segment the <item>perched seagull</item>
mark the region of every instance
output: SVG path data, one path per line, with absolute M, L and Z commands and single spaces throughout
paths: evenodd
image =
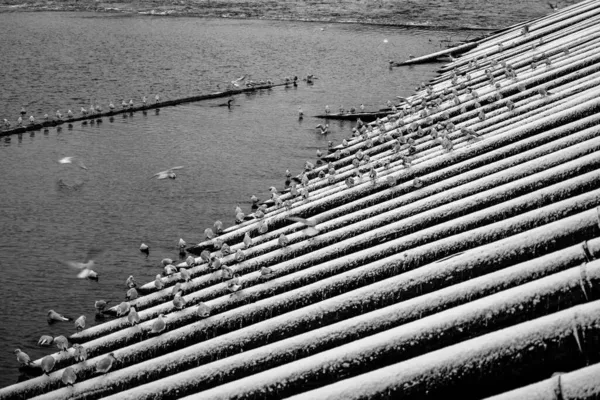
M 55 358 L 51 355 L 46 355 L 41 361 L 41 368 L 45 375 L 48 375 L 53 370 L 56 363 L 56 362 Z
M 186 247 L 187 243 L 181 238 L 180 237 L 178 244 L 178 246 L 181 252 Z
M 136 289 L 134 288 L 130 288 L 127 292 L 125 297 L 127 301 L 130 301 L 135 299 L 138 298 L 138 293 Z
M 205 318 L 209 316 L 211 311 L 210 307 L 205 304 L 206 303 L 200 302 L 197 308 L 197 313 L 200 317 Z
M 184 268 L 181 268 L 179 272 L 182 280 L 185 282 L 189 282 L 191 280 L 191 276 L 189 271 Z
M 185 261 L 187 266 L 190 267 L 194 267 L 196 263 L 196 261 L 194 257 L 192 256 L 188 256 Z
M 38 341 L 38 345 L 41 346 L 47 347 L 52 345 L 53 341 L 54 340 L 52 336 L 46 335 L 42 335 Z
M 271 275 L 272 275 L 273 272 L 271 268 L 269 267 L 263 266 L 260 271 L 261 275 L 262 276 L 267 277 Z
M 250 247 L 252 244 L 252 239 L 248 233 L 247 231 L 244 236 L 243 241 L 244 244 L 246 249 Z
M 231 280 L 227 283 L 227 287 L 229 291 L 233 293 L 238 291 L 241 287 L 241 285 L 239 279 L 239 275 L 237 274 L 235 274 Z
M 161 279 L 161 275 L 159 274 L 157 274 L 154 283 L 154 285 L 157 290 L 160 290 L 164 288 L 164 284 Z
M 173 264 L 173 260 L 169 258 L 166 258 L 161 261 L 161 262 L 163 266 L 167 266 L 168 265 Z
M 144 106 L 146 106 L 147 100 L 146 96 L 143 96 L 142 98 L 142 102 Z
M 81 315 L 80 317 L 76 319 L 74 324 L 77 331 L 79 332 L 85 328 L 86 322 L 86 317 L 85 315 Z
M 175 295 L 173 299 L 173 303 L 174 307 L 180 310 L 184 308 L 185 308 L 186 302 L 185 298 L 183 297 L 182 296 L 182 292 L 180 291 L 178 291 Z
M 166 328 L 166 323 L 164 320 L 164 314 L 160 314 L 157 318 L 152 325 L 151 333 L 154 334 L 159 334 L 163 332 Z
M 68 386 L 73 386 L 73 385 L 76 381 L 77 377 L 73 367 L 68 367 L 64 369 L 61 379 L 64 384 Z
M 243 262 L 245 258 L 245 256 L 244 252 L 240 249 L 238 249 L 235 254 L 235 259 L 239 264 L 239 262 Z
M 223 224 L 220 220 L 216 220 L 213 226 L 216 233 L 217 234 L 221 234 L 223 231 Z
M 133 326 L 140 323 L 140 318 L 135 308 L 136 307 L 131 307 L 129 313 L 127 317 L 129 323 Z
M 49 324 L 50 323 L 58 321 L 70 321 L 70 319 L 60 314 L 53 310 L 49 310 L 47 314 L 47 319 Z
M 159 94 L 156 94 L 155 97 L 155 103 L 158 103 L 160 99 L 160 98 Z
M 94 306 L 97 312 L 99 313 L 103 313 L 105 310 L 107 306 L 110 301 L 100 300 L 96 300 L 94 304 Z
M 121 302 L 117 308 L 117 317 L 120 317 L 128 314 L 130 310 L 131 305 L 127 302 Z
M 314 236 L 318 234 L 320 232 L 315 228 L 316 224 L 316 221 L 311 219 L 306 219 L 299 217 L 289 216 L 291 217 L 287 217 L 287 219 L 293 221 L 302 223 L 305 227 L 305 229 L 303 229 L 303 233 L 308 236 Z
M 33 364 L 29 356 L 25 353 L 19 349 L 17 348 L 18 349 L 14 350 L 14 355 L 15 353 L 17 357 L 17 361 L 22 365 L 31 365 Z
M 143 242 L 140 246 L 140 251 L 147 254 L 149 253 L 149 246 L 144 243 Z
M 215 234 L 211 228 L 206 228 L 204 232 L 205 236 L 205 238 L 209 240 L 214 238 L 215 236 Z
M 64 351 L 66 352 L 68 348 L 68 341 L 66 337 L 62 335 L 59 336 L 54 338 L 54 342 L 59 350 Z
M 74 358 L 77 362 L 81 362 L 86 360 L 88 355 L 87 354 L 87 350 L 80 344 L 75 344 L 73 345 L 74 351 Z
M 96 372 L 105 374 L 106 373 L 110 370 L 112 366 L 114 361 L 116 361 L 116 359 L 114 355 L 115 354 L 111 352 L 104 358 L 99 361 L 96 365 Z
M 177 175 L 172 171 L 184 168 L 183 166 L 177 166 L 161 172 L 157 173 L 150 178 L 151 179 L 155 177 L 160 180 L 168 178 L 175 179 Z

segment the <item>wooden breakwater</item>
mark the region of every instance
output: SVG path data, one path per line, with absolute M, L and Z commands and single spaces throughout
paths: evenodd
M 160 399 L 171 398 L 243 399 L 316 398 L 322 399 L 445 398 L 453 395 L 472 400 L 496 395 L 500 398 L 593 399 L 600 390 L 600 380 L 591 378 L 600 364 L 600 99 L 600 0 L 587 0 L 544 18 L 523 23 L 489 36 L 441 71 L 439 76 L 414 94 L 402 111 L 364 126 L 316 163 L 306 163 L 290 191 L 278 191 L 258 210 L 247 210 L 246 218 L 212 235 L 199 226 L 197 246 L 187 249 L 191 257 L 173 267 L 179 271 L 138 287 L 139 297 L 127 303 L 136 309 L 139 322 L 132 325 L 128 316 L 116 317 L 117 307 L 106 311 L 106 321 L 69 336 L 69 351 L 47 353 L 56 360 L 52 371 L 0 390 L 0 398 Z M 110 372 L 102 374 L 95 372 L 111 353 L 116 357 Z M 87 351 L 87 360 L 79 360 L 74 349 L 80 345 Z M 41 360 L 34 360 L 29 372 L 40 371 Z M 64 376 L 77 377 L 73 386 L 64 384 Z M 163 272 L 162 260 L 155 260 L 157 273 Z M 164 320 L 164 331 L 151 333 Z
M 205 100 L 234 96 L 239 94 L 255 92 L 261 90 L 266 90 L 280 86 L 288 86 L 294 83 L 289 83 L 267 84 L 231 90 L 198 95 L 164 101 L 160 101 L 143 105 L 130 107 L 129 106 L 102 112 L 95 112 L 80 116 L 69 118 L 67 117 L 59 119 L 53 118 L 44 121 L 31 124 L 24 121 L 22 126 L 3 130 L 0 126 L 0 137 L 23 133 L 30 131 L 36 131 L 51 127 L 82 121 L 96 120 L 121 114 L 132 113 L 141 111 L 145 111 Z

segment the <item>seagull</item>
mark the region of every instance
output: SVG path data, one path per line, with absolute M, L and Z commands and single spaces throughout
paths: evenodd
M 99 361 L 96 365 L 96 372 L 99 373 L 108 373 L 112 366 L 114 361 L 116 361 L 116 359 L 114 355 L 115 354 L 111 352 L 105 357 Z
M 129 323 L 133 326 L 140 323 L 140 318 L 135 308 L 136 307 L 131 307 L 129 313 L 127 317 Z
M 239 78 L 231 81 L 231 84 L 235 87 L 239 87 L 242 80 L 243 81 L 247 76 L 248 75 L 244 75 Z
M 140 251 L 147 254 L 149 253 L 149 246 L 144 243 L 143 242 L 140 246 Z
M 191 276 L 189 271 L 184 268 L 181 268 L 179 272 L 182 280 L 185 282 L 187 282 L 191 280 Z
M 166 328 L 166 323 L 164 320 L 164 314 L 160 314 L 157 318 L 152 325 L 151 333 L 154 334 L 159 334 L 163 332 Z
M 231 280 L 227 283 L 227 287 L 229 291 L 233 293 L 238 291 L 241 287 L 241 285 L 239 281 L 239 275 L 237 274 L 235 274 Z
M 318 234 L 320 232 L 315 228 L 316 224 L 316 221 L 311 219 L 306 219 L 299 217 L 289 216 L 291 217 L 287 217 L 287 219 L 293 221 L 302 223 L 305 227 L 303 231 L 304 234 L 308 236 L 314 236 Z
M 130 288 L 127 292 L 125 297 L 127 301 L 130 301 L 135 299 L 138 297 L 138 293 L 136 289 L 134 288 Z
M 96 300 L 94 304 L 94 306 L 97 312 L 99 313 L 103 313 L 105 310 L 107 306 L 110 301 L 100 300 Z
M 129 313 L 131 305 L 127 302 L 123 302 L 119 304 L 117 308 L 117 317 L 120 317 L 125 315 Z
M 64 157 L 58 160 L 59 163 L 62 164 L 71 164 L 75 158 L 76 157 L 71 156 L 69 157 Z M 79 167 L 86 170 L 89 169 L 81 162 L 78 163 Z
M 46 335 L 42 335 L 38 341 L 38 345 L 41 346 L 47 347 L 52 345 L 53 341 L 54 340 L 52 336 Z
M 87 354 L 87 350 L 80 344 L 76 344 L 73 345 L 74 353 L 74 358 L 77 362 L 81 362 L 86 360 L 88 355 Z
M 194 267 L 196 263 L 196 261 L 194 257 L 190 255 L 190 256 L 187 257 L 185 261 L 187 266 L 190 267 Z
M 181 238 L 180 237 L 178 244 L 178 246 L 181 252 L 186 247 L 187 243 Z
M 245 255 L 242 249 L 238 249 L 235 254 L 235 259 L 238 263 L 244 261 L 245 257 Z
M 210 307 L 205 304 L 206 303 L 200 302 L 197 308 L 197 313 L 200 317 L 205 318 L 209 316 L 211 311 Z
M 213 226 L 216 233 L 217 234 L 221 234 L 223 231 L 223 224 L 220 220 L 216 220 Z M 253 202 L 255 201 L 252 198 Z
M 66 337 L 62 335 L 59 336 L 54 338 L 54 342 L 59 350 L 63 351 L 67 351 L 68 347 L 68 341 Z
M 61 379 L 64 384 L 68 386 L 73 386 L 73 385 L 76 381 L 77 377 L 73 367 L 68 366 L 63 372 Z
M 15 353 L 17 357 L 17 361 L 22 365 L 31 365 L 33 364 L 29 356 L 25 353 L 19 349 L 17 348 L 18 349 L 14 350 L 14 355 Z
M 68 321 L 71 319 L 70 318 L 65 317 L 62 315 L 53 310 L 49 310 L 47 314 L 47 319 L 49 324 L 50 323 L 57 321 Z
M 41 361 L 41 367 L 45 375 L 48 375 L 53 370 L 56 363 L 56 362 L 55 358 L 51 355 L 46 355 Z
M 161 261 L 161 262 L 163 266 L 167 266 L 168 265 L 173 264 L 173 260 L 169 258 L 166 258 Z
M 157 290 L 160 290 L 164 288 L 164 284 L 161 279 L 161 275 L 159 274 L 157 274 L 154 283 L 154 285 Z
M 137 287 L 137 283 L 134 278 L 133 275 L 131 275 L 127 278 L 126 283 L 127 288 L 133 288 Z
M 174 307 L 180 310 L 184 308 L 185 308 L 186 302 L 185 298 L 183 297 L 182 296 L 182 292 L 180 291 L 178 291 L 175 295 L 173 299 L 173 303 Z
M 85 328 L 86 320 L 86 319 L 85 315 L 81 315 L 80 317 L 76 319 L 74 324 L 77 331 L 79 332 Z
M 243 239 L 244 244 L 246 249 L 249 248 L 252 244 L 252 239 L 248 233 L 249 232 L 246 232 Z
M 177 166 L 167 170 L 157 173 L 150 178 L 151 179 L 155 177 L 160 180 L 168 178 L 175 179 L 177 175 L 172 171 L 184 168 L 183 166 Z

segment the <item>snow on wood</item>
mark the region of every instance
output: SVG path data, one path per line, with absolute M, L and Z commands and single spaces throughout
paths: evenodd
M 501 387 L 514 387 L 522 384 L 525 376 L 529 379 L 546 376 L 565 367 L 585 367 L 585 358 L 579 353 L 573 333 L 574 329 L 581 330 L 587 335 L 600 335 L 600 301 L 594 301 L 469 340 L 402 362 L 294 396 L 289 399 L 320 399 L 324 400 L 343 399 L 374 399 L 389 396 L 407 399 L 456 395 L 461 392 L 468 393 L 471 399 L 492 394 Z M 188 399 L 199 399 L 212 393 L 206 390 Z M 590 350 L 598 353 L 598 343 L 590 341 Z M 588 354 L 590 358 L 598 362 L 598 355 Z M 522 368 L 529 367 L 527 375 L 522 374 Z M 553 357 L 543 357 L 551 352 Z
M 247 377 L 218 387 L 210 392 L 218 398 L 235 397 L 240 399 L 257 397 L 280 398 L 301 392 L 306 382 L 311 382 L 311 387 L 321 386 L 340 378 L 356 375 L 365 370 L 388 364 L 390 359 L 397 362 L 517 323 L 586 302 L 586 297 L 580 288 L 581 270 L 580 266 L 437 313 L 391 329 L 344 344 L 335 339 L 349 332 L 353 332 L 350 339 L 359 337 L 355 327 L 360 327 L 367 318 L 374 324 L 382 324 L 381 312 L 376 312 L 380 317 L 375 319 L 365 314 L 335 325 L 309 332 L 176 374 L 117 394 L 112 397 L 122 399 L 163 398 L 201 391 L 243 376 Z M 590 286 L 600 282 L 600 261 L 587 265 L 587 276 Z M 126 382 L 129 372 L 121 371 L 110 378 L 112 382 Z M 331 347 L 338 346 L 305 359 L 306 352 L 314 353 L 316 347 Z M 146 362 L 148 373 L 160 367 L 159 359 Z M 179 358 L 189 357 L 190 351 L 180 351 Z M 281 364 L 285 364 L 260 373 L 256 372 Z M 176 363 L 178 358 L 171 354 L 169 358 Z M 326 346 L 322 346 L 321 341 L 334 342 Z M 554 305 L 550 310 L 546 304 Z

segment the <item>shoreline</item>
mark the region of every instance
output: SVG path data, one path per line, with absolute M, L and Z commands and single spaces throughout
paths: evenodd
M 129 14 L 144 15 L 155 17 L 181 17 L 276 21 L 371 25 L 410 29 L 460 31 L 475 31 L 494 32 L 504 27 L 486 27 L 474 25 L 459 26 L 446 24 L 433 24 L 429 21 L 418 21 L 412 22 L 406 21 L 406 17 L 401 18 L 389 8 L 382 8 L 366 13 L 357 13 L 356 8 L 338 9 L 333 4 L 325 11 L 321 8 L 311 10 L 293 9 L 262 8 L 258 1 L 251 10 L 236 8 L 233 4 L 223 5 L 223 3 L 214 7 L 205 7 L 211 4 L 211 0 L 198 3 L 186 1 L 179 1 L 180 4 L 169 4 L 149 2 L 138 3 L 134 2 L 102 3 L 96 1 L 80 0 L 57 3 L 50 1 L 43 2 L 35 1 L 27 1 L 16 4 L 7 4 L 11 1 L 0 1 L 0 13 L 23 12 L 91 12 L 121 15 Z M 252 4 L 251 1 L 245 4 Z M 328 3 L 325 1 L 320 4 Z

